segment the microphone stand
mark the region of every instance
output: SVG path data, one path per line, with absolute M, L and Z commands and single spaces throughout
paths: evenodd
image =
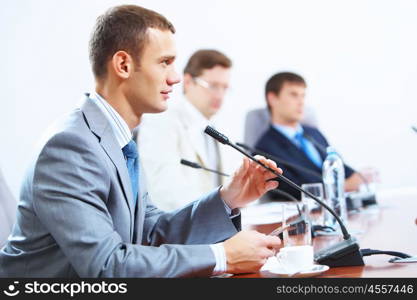
M 362 266 L 364 263 L 362 256 L 359 250 L 359 246 L 355 238 L 350 235 L 340 218 L 328 205 L 309 192 L 303 189 L 284 176 L 268 166 L 259 161 L 255 158 L 247 153 L 230 141 L 227 137 L 208 125 L 204 132 L 223 144 L 230 146 L 261 166 L 276 175 L 278 177 L 271 180 L 280 179 L 299 191 L 306 194 L 327 209 L 335 218 L 340 226 L 344 240 L 332 246 L 322 250 L 315 254 L 315 261 L 318 263 L 327 265 L 331 267 L 342 266 Z

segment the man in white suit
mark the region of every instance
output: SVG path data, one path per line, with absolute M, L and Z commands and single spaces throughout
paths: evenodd
M 181 207 L 222 184 L 223 180 L 222 176 L 199 169 L 194 169 L 179 163 L 182 158 L 210 169 L 222 171 L 222 163 L 218 143 L 204 133 L 204 129 L 210 124 L 210 120 L 220 109 L 229 85 L 232 61 L 220 51 L 203 49 L 196 52 L 191 56 L 185 68 L 183 77 L 184 85 L 184 99 L 175 99 L 165 114 L 144 116 L 138 136 L 140 147 L 141 160 L 149 182 L 149 192 L 154 202 L 160 207 L 166 210 L 173 210 Z

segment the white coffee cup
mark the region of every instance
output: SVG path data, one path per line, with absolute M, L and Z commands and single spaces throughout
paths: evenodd
M 314 253 L 312 245 L 302 245 L 300 246 L 293 246 L 285 247 L 281 248 L 277 255 L 276 255 L 278 262 L 285 272 L 289 273 L 293 273 L 297 272 L 304 271 L 311 269 L 314 263 Z

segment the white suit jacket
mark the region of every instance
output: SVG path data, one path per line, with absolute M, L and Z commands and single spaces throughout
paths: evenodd
M 181 99 L 171 105 L 167 111 L 161 114 L 149 115 L 144 115 L 138 133 L 138 146 L 141 160 L 148 182 L 148 192 L 157 206 L 165 210 L 171 210 L 176 209 L 196 199 L 202 195 L 210 191 L 218 185 L 213 178 L 214 174 L 200 169 L 196 169 L 180 164 L 180 159 L 185 159 L 209 168 L 221 171 L 221 158 L 220 151 L 217 152 L 219 162 L 216 168 L 209 164 L 209 159 L 204 138 L 204 128 L 210 122 L 203 123 L 195 108 L 187 100 Z

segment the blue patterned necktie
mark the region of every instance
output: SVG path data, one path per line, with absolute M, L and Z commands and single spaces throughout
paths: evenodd
M 139 160 L 137 146 L 136 144 L 132 139 L 127 145 L 122 148 L 123 153 L 126 158 L 126 162 L 132 188 L 134 202 L 133 204 L 135 207 L 138 196 L 138 185 L 139 167 L 138 169 L 139 164 Z
M 299 147 L 314 164 L 320 168 L 322 167 L 322 163 L 316 159 L 307 146 L 306 141 L 302 133 L 298 132 L 295 136 L 295 138 L 298 142 L 299 143 Z

